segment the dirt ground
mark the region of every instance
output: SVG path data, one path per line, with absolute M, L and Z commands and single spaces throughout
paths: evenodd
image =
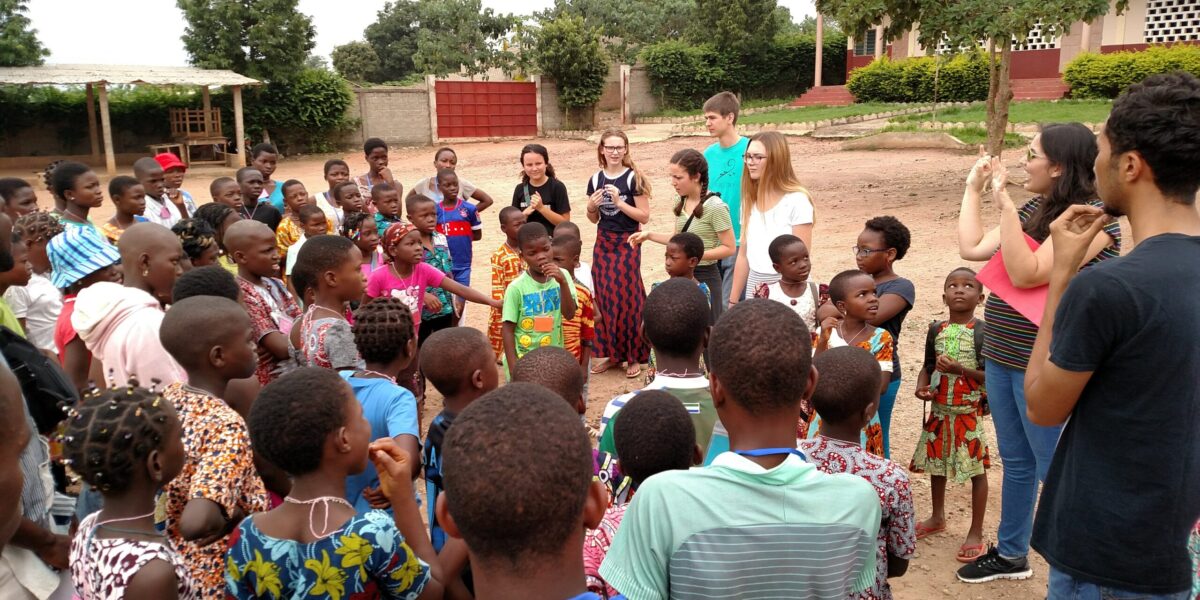
M 913 247 L 895 269 L 915 283 L 918 299 L 904 326 L 900 347 L 904 379 L 892 418 L 892 449 L 894 459 L 906 467 L 913 454 L 922 421 L 922 404 L 913 394 L 927 322 L 946 316 L 940 293 L 945 274 L 963 263 L 956 251 L 955 225 L 965 177 L 974 157 L 936 151 L 842 152 L 836 142 L 789 137 L 792 161 L 800 178 L 813 194 L 816 207 L 813 259 L 814 274 L 824 282 L 838 272 L 855 266 L 851 249 L 865 219 L 887 214 L 899 217 L 912 231 Z M 897 599 L 957 598 L 1044 598 L 1048 568 L 1037 554 L 1030 554 L 1035 574 L 1031 580 L 969 586 L 955 580 L 955 554 L 967 531 L 970 517 L 969 485 L 951 486 L 947 494 L 947 531 L 918 542 L 918 550 L 906 576 L 891 581 Z M 525 141 L 456 144 L 459 174 L 494 196 L 497 206 L 483 213 L 484 239 L 476 244 L 472 284 L 478 290 L 490 289 L 489 256 L 501 240 L 496 208 L 509 203 L 519 178 L 518 152 Z M 632 145 L 632 155 L 654 186 L 650 230 L 671 232 L 673 193 L 667 179 L 668 157 L 685 146 L 702 150 L 711 141 L 707 138 L 692 137 Z M 597 168 L 596 146 L 584 141 L 544 140 L 559 178 L 566 183 L 584 239 L 584 260 L 589 262 L 596 229 L 583 219 L 585 182 Z M 392 149 L 390 167 L 405 187 L 433 173 L 433 148 Z M 641 387 L 637 381 L 626 379 L 619 368 L 591 379 L 588 418 L 596 424 L 609 398 Z M 300 178 L 312 193 L 325 189 L 321 164 L 332 155 L 282 159 L 274 179 Z M 985 537 L 994 543 L 998 520 L 1002 467 L 996 453 L 994 430 L 986 419 L 993 460 Z M 231 169 L 199 167 L 188 173 L 184 186 L 200 203 L 209 201 L 208 184 L 215 176 L 232 175 Z M 643 255 L 643 276 L 647 284 L 665 279 L 661 246 L 648 244 Z M 927 517 L 930 505 L 929 478 L 913 475 L 912 482 L 918 521 Z M 466 324 L 485 329 L 487 309 L 473 304 L 466 309 Z M 361 152 L 342 156 L 356 175 L 367 168 Z M 440 397 L 431 389 L 424 420 L 426 424 L 441 408 Z M 111 215 L 111 203 L 93 213 L 93 221 L 100 222 Z M 996 224 L 999 212 L 985 203 L 985 223 Z M 39 197 L 42 207 L 52 207 L 50 196 L 38 180 Z M 1019 153 L 1010 151 L 1006 161 L 1015 166 Z M 0 173 L 31 178 L 27 171 Z

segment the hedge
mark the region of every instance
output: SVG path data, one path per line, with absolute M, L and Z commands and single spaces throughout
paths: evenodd
M 1129 86 L 1142 80 L 1151 75 L 1176 71 L 1187 71 L 1200 78 L 1200 46 L 1185 44 L 1170 46 L 1154 46 L 1142 51 L 1104 54 L 1084 53 L 1072 60 L 1064 70 L 1063 79 L 1071 88 L 1071 95 L 1075 98 L 1114 98 Z
M 640 54 L 650 76 L 653 91 L 659 98 L 663 108 L 686 110 L 694 109 L 712 95 L 723 90 L 735 90 L 744 98 L 774 98 L 800 94 L 812 86 L 815 57 L 815 40 L 812 35 L 779 35 L 766 50 L 745 56 L 723 53 L 711 44 L 696 45 L 677 40 L 662 41 L 645 47 Z M 823 56 L 823 81 L 829 84 L 839 84 L 844 80 L 846 39 L 839 35 L 825 35 Z
M 939 70 L 936 63 L 940 57 L 917 57 L 893 61 L 886 57 L 882 57 L 863 67 L 853 70 L 846 85 L 858 102 L 930 102 L 934 101 L 935 73 L 937 81 L 937 100 L 949 102 L 978 101 L 987 99 L 989 80 L 987 58 L 981 53 L 969 53 L 948 59 L 942 58 Z

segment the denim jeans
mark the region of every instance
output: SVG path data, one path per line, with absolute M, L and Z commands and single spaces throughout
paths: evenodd
M 1190 596 L 1190 589 L 1175 593 L 1157 594 L 1127 591 L 1098 585 L 1078 580 L 1063 572 L 1051 567 L 1049 575 L 1047 600 L 1188 600 Z
M 879 402 L 878 413 L 881 425 L 883 446 L 886 458 L 890 459 L 890 439 L 889 435 L 890 425 L 890 420 L 895 401 L 901 381 L 900 378 L 892 381 L 881 396 Z
M 1027 418 L 1024 388 L 1025 371 L 1003 366 L 991 360 L 986 360 L 985 373 L 988 399 L 997 436 L 998 450 L 1003 466 L 1001 509 L 997 548 L 1001 556 L 1012 558 L 1024 556 L 1028 553 L 1039 483 L 1045 479 L 1061 430 L 1062 426 L 1044 427 L 1033 424 Z
M 740 248 L 737 248 L 734 254 L 717 262 L 717 265 L 722 278 L 722 297 L 727 304 L 732 298 L 733 275 L 734 269 Z

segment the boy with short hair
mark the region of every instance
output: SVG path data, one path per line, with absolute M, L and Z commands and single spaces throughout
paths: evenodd
M 255 220 L 242 220 L 231 225 L 225 235 L 224 242 L 238 269 L 238 284 L 243 294 L 242 302 L 251 320 L 254 340 L 259 350 L 255 374 L 261 385 L 266 385 L 294 366 L 290 351 L 289 334 L 301 316 L 300 309 L 279 277 L 279 257 L 275 236 L 265 224 Z
M 870 587 L 875 577 L 875 541 L 881 515 L 878 496 L 870 485 L 857 476 L 823 474 L 795 451 L 795 431 L 803 400 L 812 395 L 819 374 L 811 366 L 811 337 L 800 317 L 780 303 L 752 298 L 726 312 L 713 330 L 711 385 L 714 405 L 729 434 L 731 452 L 722 453 L 708 468 L 661 473 L 644 482 L 630 505 L 599 574 L 611 585 L 631 598 L 677 597 L 718 588 L 724 597 L 792 596 L 802 589 L 806 598 L 839 600 Z M 756 568 L 754 577 L 743 576 L 750 567 Z
M 594 293 L 595 288 L 591 273 L 591 264 L 581 261 L 572 273 L 573 278 L 589 290 Z M 564 234 L 573 236 L 577 239 L 583 240 L 579 227 L 576 223 L 569 221 L 563 221 L 554 227 L 552 236 L 557 237 Z
M 731 92 L 723 91 L 710 98 L 702 105 L 707 131 L 718 140 L 707 147 L 703 153 L 709 167 L 710 179 L 708 189 L 718 194 L 728 206 L 730 211 L 735 241 L 740 251 L 741 237 L 741 182 L 745 155 L 750 139 L 738 134 L 736 126 L 740 105 L 738 98 Z M 737 250 L 732 255 L 718 262 L 723 281 L 723 297 L 728 301 L 732 293 L 732 273 L 738 254 Z
M 476 206 L 460 197 L 459 180 L 457 175 L 452 169 L 440 169 L 436 177 L 437 185 L 442 195 L 442 200 L 437 203 L 437 230 L 446 236 L 453 263 L 452 279 L 465 286 L 470 287 L 470 277 L 473 254 L 473 243 L 482 239 L 482 223 L 479 218 Z
M 599 446 L 601 450 L 619 455 L 615 444 L 613 426 L 621 410 L 634 396 L 647 390 L 663 390 L 676 397 L 692 416 L 695 432 L 695 441 L 705 457 L 712 457 L 728 448 L 728 443 L 718 425 L 717 414 L 710 391 L 710 382 L 699 366 L 710 334 L 708 302 L 696 284 L 686 279 L 674 278 L 661 283 L 648 295 L 643 313 L 642 334 L 656 353 L 658 372 L 656 377 L 641 390 L 618 396 L 608 403 L 601 419 L 601 435 Z
M 260 197 L 263 191 L 265 182 L 263 173 L 254 167 L 243 167 L 236 172 L 236 180 L 240 188 L 242 205 L 240 209 L 240 214 L 244 219 L 258 221 L 267 225 L 273 233 L 277 230 L 283 218 L 282 211 L 276 208 L 268 201 L 260 201 Z
M 170 228 L 182 218 L 179 210 L 174 203 L 167 199 L 165 191 L 165 176 L 163 168 L 153 157 L 144 157 L 135 161 L 133 165 L 134 175 L 142 186 L 145 194 L 145 205 L 144 216 L 151 222 Z
M 307 240 L 320 235 L 328 234 L 328 217 L 322 209 L 316 205 L 309 203 L 299 208 L 298 212 L 301 234 L 295 243 L 288 248 L 286 261 L 285 276 L 290 278 L 301 248 Z
M 405 222 L 400 214 L 401 206 L 399 189 L 387 183 L 381 183 L 376 185 L 371 189 L 370 196 L 376 210 L 374 217 L 379 236 L 382 238 L 390 224 Z
M 861 348 L 848 346 L 829 350 L 813 358 L 813 365 L 821 375 L 810 401 L 821 418 L 820 435 L 799 442 L 799 448 L 811 463 L 824 473 L 846 473 L 859 476 L 872 485 L 878 495 L 883 515 L 883 523 L 879 528 L 876 540 L 876 574 L 874 584 L 869 588 L 850 597 L 861 600 L 887 600 L 893 597 L 887 578 L 903 576 L 915 551 L 916 535 L 914 507 L 909 479 L 903 468 L 892 461 L 869 453 L 860 445 L 860 432 L 878 408 L 878 384 L 881 370 L 873 355 Z
M 243 208 L 241 189 L 237 181 L 230 177 L 217 177 L 211 183 L 209 189 L 212 201 L 213 202 L 226 205 L 240 212 Z
M 537 223 L 527 223 L 517 232 L 521 256 L 527 268 L 505 291 L 502 332 L 505 352 L 504 364 L 506 373 L 510 375 L 517 360 L 533 349 L 548 345 L 563 347 L 562 322 L 575 316 L 577 307 L 575 286 L 572 278 L 553 261 L 550 239 L 544 227 Z
M 477 598 L 484 600 L 507 598 L 587 598 L 582 553 L 584 531 L 599 524 L 608 502 L 602 484 L 592 481 L 590 442 L 575 412 L 548 390 L 530 383 L 513 383 L 493 391 L 471 404 L 458 418 L 446 438 L 444 501 L 438 502 L 436 512 L 448 535 L 463 538 L 468 548 Z M 513 485 L 514 480 L 538 482 L 531 486 Z M 504 460 L 496 460 L 496 448 L 504 448 Z M 545 228 L 534 222 L 544 235 Z
M 584 377 L 583 388 L 584 398 L 588 397 L 588 383 L 593 346 L 596 338 L 594 301 L 590 290 L 579 282 L 574 282 L 577 298 L 577 310 L 574 318 L 563 320 L 563 332 L 564 348 L 576 358 Z M 577 237 L 565 234 L 555 237 L 552 241 L 554 260 L 561 269 L 572 272 L 579 267 L 582 243 Z
M 501 230 L 506 238 L 490 257 L 492 289 L 492 299 L 503 300 L 506 288 L 525 270 L 520 256 L 517 235 L 520 228 L 528 221 L 522 210 L 512 206 L 506 206 L 499 211 L 499 219 Z M 502 333 L 502 309 L 491 308 L 488 335 L 498 362 L 504 357 L 504 351 Z
M 405 208 L 410 222 L 420 233 L 424 262 L 442 272 L 446 277 L 453 278 L 453 265 L 446 237 L 437 231 L 437 218 L 436 201 L 426 196 L 418 194 L 405 199 Z M 456 325 L 455 313 L 451 293 L 439 287 L 426 290 L 437 300 L 437 304 L 423 302 L 418 335 L 418 345 L 422 344 L 433 332 Z

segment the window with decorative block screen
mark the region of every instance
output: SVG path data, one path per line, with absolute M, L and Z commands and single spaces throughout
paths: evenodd
M 1148 0 L 1143 40 L 1147 43 L 1162 43 L 1200 40 L 1200 0 Z

